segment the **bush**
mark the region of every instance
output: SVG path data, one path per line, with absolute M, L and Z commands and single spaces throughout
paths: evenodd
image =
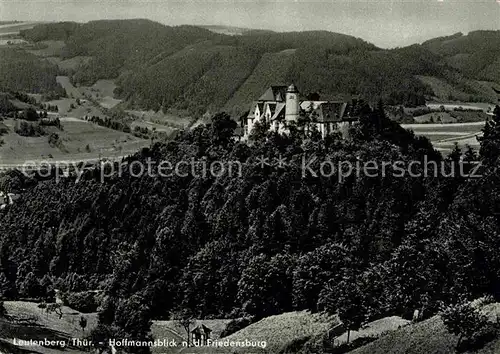
M 18 135 L 28 137 L 37 137 L 45 135 L 45 132 L 43 128 L 38 124 L 27 123 L 26 121 L 22 121 L 15 127 L 15 131 Z
M 461 303 L 447 308 L 441 313 L 441 317 L 444 324 L 449 332 L 459 337 L 456 347 L 459 348 L 463 338 L 470 339 L 475 335 L 479 334 L 483 330 L 484 330 L 488 323 L 487 318 L 476 309 L 468 303 Z
M 458 352 L 473 352 L 477 351 L 485 346 L 485 345 L 498 337 L 498 325 L 488 322 L 477 332 L 467 341 L 462 341 L 457 349 Z
M 99 305 L 96 299 L 96 293 L 89 291 L 84 292 L 70 293 L 65 293 L 62 297 L 65 305 L 74 309 L 80 312 L 87 313 L 96 312 Z
M 40 117 L 36 110 L 30 107 L 31 108 L 24 109 L 19 118 L 29 121 L 38 121 Z

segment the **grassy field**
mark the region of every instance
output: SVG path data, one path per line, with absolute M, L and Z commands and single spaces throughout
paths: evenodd
M 0 319 L 0 350 L 6 350 L 6 353 L 28 353 L 59 354 L 63 352 L 79 354 L 88 353 L 81 348 L 75 347 L 71 345 L 61 350 L 61 348 L 35 347 L 17 347 L 12 346 L 14 338 L 26 340 L 43 340 L 46 338 L 49 340 L 67 341 L 71 338 L 83 338 L 89 334 L 91 329 L 95 327 L 97 320 L 96 314 L 83 314 L 70 308 L 63 306 L 62 310 L 63 314 L 61 319 L 54 313 L 48 314 L 37 307 L 38 304 L 32 302 L 12 301 L 6 301 L 5 306 L 9 320 Z M 87 326 L 84 332 L 79 325 L 79 321 L 82 316 L 87 319 Z
M 117 86 L 113 80 L 102 80 L 98 80 L 95 84 L 90 87 L 81 86 L 78 90 L 83 93 L 85 96 L 90 97 L 99 103 L 102 107 L 110 109 L 123 102 L 119 99 L 114 98 L 114 91 Z
M 85 56 L 77 56 L 72 58 L 63 60 L 59 57 L 49 57 L 46 59 L 56 64 L 61 70 L 66 71 L 70 71 L 78 69 L 79 66 L 88 63 L 91 59 L 93 57 Z
M 267 341 L 267 350 L 271 353 L 275 352 L 284 345 L 293 339 L 308 336 L 312 336 L 324 333 L 338 323 L 338 318 L 317 314 L 312 314 L 307 311 L 302 311 L 298 312 L 291 312 L 265 318 L 227 337 L 228 340 L 239 341 L 250 340 Z
M 58 57 L 62 55 L 62 51 L 65 46 L 65 42 L 63 41 L 42 41 L 38 44 L 43 48 L 39 49 L 29 50 L 27 51 L 29 52 L 40 57 Z
M 455 348 L 458 338 L 452 334 L 448 333 L 439 316 L 435 316 L 422 322 L 403 327 L 376 340 L 375 341 L 353 351 L 352 354 L 398 354 L 402 353 L 409 354 L 436 354 L 441 353 L 446 354 L 455 352 Z M 489 354 L 500 353 L 500 338 L 497 338 L 480 349 L 470 352 L 464 353 Z M 487 305 L 481 310 L 492 320 L 496 320 L 496 315 L 500 313 L 500 303 Z
M 40 309 L 36 303 L 20 301 L 5 301 L 5 307 L 10 320 L 0 320 L 0 353 L 4 350 L 8 353 L 17 353 L 19 348 L 12 347 L 14 338 L 27 340 L 31 339 L 36 340 L 68 340 L 72 338 L 85 338 L 97 324 L 97 317 L 95 313 L 83 314 L 63 305 L 63 315 L 61 319 L 54 313 L 47 314 Z M 173 321 L 153 321 L 151 332 L 154 339 L 167 340 L 173 339 L 180 345 L 176 348 L 152 347 L 152 353 L 172 354 L 181 352 L 188 353 L 198 348 L 183 348 L 180 343 L 187 339 L 184 329 Z M 203 320 L 195 323 L 193 327 L 203 324 L 213 330 L 211 338 L 215 339 L 219 338 L 220 334 L 230 320 Z M 37 347 L 29 353 L 55 354 L 68 353 L 82 354 L 87 352 L 77 347 L 68 347 L 63 350 L 55 348 Z M 83 332 L 79 323 L 81 315 L 87 319 L 87 327 Z
M 173 321 L 154 321 L 151 330 L 154 339 L 174 340 L 180 345 L 176 348 L 166 348 L 156 347 L 152 348 L 152 353 L 162 353 L 166 354 L 182 352 L 183 353 L 188 353 L 194 350 L 198 350 L 195 348 L 182 348 L 180 344 L 187 339 L 186 332 L 182 326 Z M 204 325 L 212 330 L 211 337 L 213 339 L 218 339 L 221 333 L 226 327 L 227 323 L 231 320 L 223 319 L 219 320 L 216 319 L 212 320 L 208 320 L 196 321 L 194 325 L 190 327 L 193 329 L 199 325 Z
M 174 129 L 182 129 L 191 126 L 194 122 L 192 116 L 182 116 L 174 114 L 166 113 L 166 114 L 160 111 L 156 112 L 152 111 L 128 110 L 126 111 L 138 119 L 132 124 L 132 127 L 138 126 L 145 127 L 149 129 L 155 128 L 159 131 L 166 131 L 168 132 Z
M 69 77 L 65 76 L 57 76 L 56 80 L 65 90 L 68 96 L 68 97 L 75 98 L 83 98 L 83 93 L 71 83 Z
M 0 149 L 0 161 L 4 164 L 22 164 L 26 161 L 49 159 L 54 160 L 81 160 L 98 158 L 99 155 L 109 157 L 122 156 L 135 153 L 141 148 L 149 145 L 149 141 L 137 138 L 132 135 L 102 127 L 92 123 L 73 118 L 62 118 L 63 132 L 54 127 L 44 127 L 48 134 L 54 132 L 58 134 L 64 146 L 64 151 L 57 147 L 51 147 L 48 143 L 48 136 L 36 137 L 22 137 L 14 132 L 15 121 L 11 120 L 4 121 L 10 132 L 2 137 L 5 143 Z

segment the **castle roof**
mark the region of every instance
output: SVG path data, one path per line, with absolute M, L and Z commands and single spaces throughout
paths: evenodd
M 271 115 L 273 115 L 275 111 L 275 109 L 278 103 L 276 102 L 268 102 L 264 103 L 264 112 L 265 112 L 267 107 L 269 107 L 269 109 L 271 113 Z
M 264 102 L 255 101 L 253 102 L 252 103 L 247 118 L 254 118 L 256 109 L 258 107 L 260 112 L 262 113 L 263 111 L 264 106 Z
M 347 102 L 326 102 L 318 105 L 318 107 L 312 111 L 317 115 L 318 122 L 338 122 L 343 121 L 347 106 Z
M 313 101 L 305 100 L 307 101 L 302 101 L 300 104 L 301 109 L 306 110 L 304 111 L 309 111 L 317 109 L 321 104 L 329 102 L 325 100 L 317 101 Z
M 271 101 L 278 102 L 285 101 L 286 98 L 287 86 L 281 86 L 275 85 L 270 87 L 265 91 L 265 93 L 257 100 L 260 101 Z
M 276 108 L 272 117 L 271 116 L 271 120 L 275 120 L 281 118 L 279 117 L 284 117 L 286 104 L 284 103 L 277 103 Z

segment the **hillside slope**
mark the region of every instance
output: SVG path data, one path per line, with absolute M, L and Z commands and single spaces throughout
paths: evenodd
M 44 44 L 64 40 L 66 44 L 61 53 L 47 59 L 53 62 L 66 62 L 74 58 L 86 58 L 77 65 L 65 65 L 64 70 L 70 74 L 74 83 L 89 85 L 101 79 L 117 79 L 117 98 L 125 99 L 125 106 L 157 110 L 182 109 L 195 116 L 224 109 L 236 116 L 246 110 L 249 103 L 257 97 L 271 84 L 296 83 L 303 94 L 318 92 L 325 97 L 349 94 L 360 94 L 372 102 L 381 98 L 390 104 L 420 105 L 427 99 L 442 100 L 493 101 L 496 97 L 491 87 L 500 83 L 500 31 L 476 31 L 465 36 L 461 34 L 434 39 L 423 44 L 389 50 L 383 50 L 358 38 L 346 35 L 324 31 L 292 32 L 283 33 L 249 30 L 233 33 L 192 26 L 169 27 L 152 21 L 139 19 L 133 20 L 92 21 L 84 24 L 70 23 L 42 24 L 21 32 L 24 39 Z
M 147 20 L 133 20 L 94 21 L 84 24 L 66 23 L 44 24 L 22 32 L 23 38 L 35 42 L 45 43 L 64 40 L 66 44 L 59 57 L 47 58 L 56 63 L 73 58 L 87 58 L 78 65 L 65 66 L 75 83 L 89 85 L 100 79 L 117 79 L 118 87 L 116 93 L 129 106 L 158 110 L 183 109 L 196 116 L 224 108 L 236 115 L 246 110 L 247 105 L 271 84 L 295 82 L 303 93 L 318 92 L 325 96 L 344 94 L 360 94 L 373 101 L 383 98 L 390 103 L 421 104 L 426 97 L 441 96 L 416 76 L 432 77 L 452 86 L 463 86 L 465 78 L 471 81 L 472 63 L 467 62 L 465 67 L 459 66 L 445 55 L 440 42 L 384 51 L 358 38 L 346 35 L 324 31 L 278 33 L 267 31 L 243 31 L 235 35 L 228 35 L 193 26 L 170 27 Z M 476 99 L 487 99 L 484 88 L 472 88 L 465 92 Z M 496 81 L 495 75 L 489 75 L 488 80 Z M 494 72 L 494 66 L 486 69 Z
M 398 354 L 402 353 L 411 354 L 426 354 L 449 353 L 454 353 L 458 338 L 448 332 L 439 316 L 433 316 L 432 318 L 413 325 L 403 327 L 368 344 L 351 352 L 353 354 Z M 467 353 L 486 354 L 500 353 L 500 338 L 496 338 L 482 347 L 475 350 L 467 351 Z M 498 304 L 490 304 L 483 307 L 483 312 L 487 314 L 490 320 L 495 320 L 499 310 Z

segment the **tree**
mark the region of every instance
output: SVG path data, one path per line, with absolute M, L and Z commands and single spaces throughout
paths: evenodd
M 46 312 L 47 304 L 44 300 L 44 302 L 41 302 L 38 306 L 38 308 L 40 308 L 42 312 L 42 314 L 45 310 Z
M 479 332 L 487 323 L 487 318 L 483 315 L 469 303 L 461 303 L 456 305 L 447 307 L 441 314 L 441 318 L 446 327 L 449 332 L 459 337 L 456 348 L 458 348 L 463 338 L 470 339 L 475 334 Z
M 32 298 L 40 297 L 44 295 L 38 279 L 34 274 L 33 272 L 29 272 L 21 283 L 20 282 L 19 289 L 20 295 L 26 297 L 34 297 Z
M 256 141 L 263 139 L 267 134 L 269 130 L 269 124 L 264 121 L 258 120 L 254 123 L 254 124 L 249 136 L 250 141 L 251 140 Z
M 500 106 L 496 105 L 494 112 L 494 117 L 487 121 L 483 129 L 483 137 L 478 137 L 478 141 L 480 142 L 480 147 L 479 154 L 482 159 L 488 162 L 494 162 L 500 155 Z
M 84 332 L 87 325 L 87 319 L 83 316 L 81 316 L 79 322 L 80 327 L 82 328 L 82 332 Z
M 251 315 L 255 315 L 260 318 L 292 310 L 292 284 L 293 270 L 295 263 L 294 257 L 285 252 L 284 254 L 278 254 L 270 258 L 263 254 L 256 256 L 249 261 L 247 266 L 244 270 L 238 285 L 238 298 L 242 304 L 243 310 Z
M 55 313 L 59 316 L 59 319 L 61 319 L 63 315 L 62 308 L 61 304 L 57 303 L 52 303 L 47 305 L 46 310 L 47 314 L 54 312 Z
M 335 244 L 327 244 L 305 254 L 299 258 L 293 273 L 293 295 L 294 307 L 298 309 L 304 309 L 317 310 L 319 294 L 325 283 L 332 279 L 341 280 L 342 273 L 352 262 L 349 251 L 341 245 Z
M 354 273 L 344 276 L 343 280 L 335 284 L 331 282 L 325 288 L 327 294 L 326 295 L 329 301 L 325 301 L 326 311 L 331 314 L 337 314 L 347 330 L 347 343 L 349 343 L 350 337 L 350 331 L 359 329 L 366 320 L 367 308 L 365 301 L 365 296 L 360 285 L 360 280 Z
M 214 144 L 225 146 L 231 141 L 234 134 L 234 131 L 238 124 L 226 113 L 223 112 L 216 115 L 212 118 L 211 131 L 211 137 Z
M 36 110 L 30 107 L 24 110 L 23 110 L 21 118 L 26 120 L 29 121 L 36 121 L 40 118 Z
M 4 305 L 4 301 L 0 301 L 0 318 L 5 318 L 7 315 L 7 311 Z
M 5 273 L 1 272 L 0 275 L 0 298 L 5 299 L 10 299 L 15 297 L 16 293 L 16 288 L 12 281 L 11 281 L 6 277 Z
M 178 309 L 171 313 L 171 318 L 178 324 L 183 327 L 183 328 L 186 332 L 187 340 L 187 344 L 189 347 L 190 343 L 190 330 L 191 326 L 195 324 L 196 320 L 193 318 L 193 314 L 190 310 L 186 308 L 181 308 L 183 309 Z

